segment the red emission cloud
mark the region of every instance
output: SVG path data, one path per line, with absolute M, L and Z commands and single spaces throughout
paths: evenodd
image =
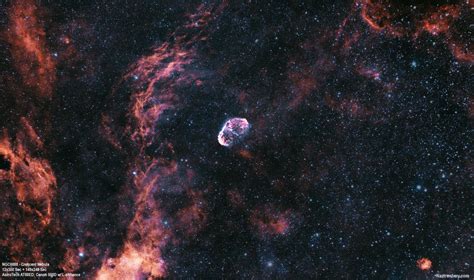
M 51 96 L 56 78 L 56 72 L 55 63 L 47 47 L 46 40 L 46 35 L 43 23 L 41 19 L 42 12 L 33 0 L 19 0 L 13 2 L 9 10 L 8 18 L 9 22 L 5 35 L 7 42 L 11 45 L 9 49 L 14 62 L 14 66 L 19 73 L 25 85 L 35 90 L 42 96 L 47 97 Z
M 430 259 L 426 258 L 422 258 L 418 260 L 417 263 L 418 268 L 419 268 L 424 271 L 430 270 L 432 266 L 432 261 Z

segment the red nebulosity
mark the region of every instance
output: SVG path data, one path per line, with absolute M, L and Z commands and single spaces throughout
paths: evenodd
M 448 45 L 453 55 L 458 61 L 466 63 L 474 63 L 474 44 L 470 43 L 463 43 L 459 40 L 456 40 L 451 37 L 448 41 Z
M 57 68 L 61 69 L 60 84 L 62 85 L 67 84 L 70 80 L 75 81 L 79 80 L 86 84 L 93 83 L 96 79 L 96 75 L 101 71 L 100 55 L 92 51 L 99 40 L 97 35 L 90 23 L 83 19 L 75 19 L 55 29 L 52 33 L 58 33 L 63 34 L 54 40 L 55 48 L 54 58 Z M 89 48 L 91 51 L 83 51 Z
M 127 74 L 126 79 L 130 79 L 141 89 L 133 93 L 132 97 L 131 115 L 135 124 L 133 124 L 134 128 L 129 127 L 133 141 L 144 141 L 150 145 L 155 134 L 154 127 L 156 122 L 165 111 L 175 108 L 179 100 L 178 96 L 174 92 L 174 88 L 177 84 L 181 85 L 186 84 L 191 84 L 198 78 L 190 74 L 183 75 L 184 67 L 192 63 L 193 59 L 194 51 L 189 49 L 184 49 L 179 43 L 171 44 L 167 42 L 154 50 L 152 55 L 142 58 L 136 63 L 131 72 Z M 174 77 L 180 75 L 180 78 L 176 79 Z
M 446 5 L 440 7 L 429 14 L 422 20 L 421 28 L 425 31 L 433 35 L 436 35 L 444 33 L 448 31 L 455 20 L 459 18 L 461 12 L 459 6 L 455 5 Z
M 361 66 L 356 68 L 356 70 L 358 74 L 367 78 L 372 79 L 380 82 L 381 72 L 374 68 L 365 67 Z
M 40 150 L 42 150 L 44 146 L 44 144 L 42 140 L 28 120 L 24 117 L 20 118 L 20 120 L 23 130 L 24 135 L 23 139 L 29 143 L 34 147 Z
M 342 44 L 335 44 L 338 48 L 343 54 L 348 55 L 352 49 L 353 45 L 357 43 L 361 36 L 361 33 L 358 28 L 352 28 L 356 21 L 355 21 L 353 16 L 357 9 L 359 2 L 355 1 L 348 16 L 344 19 L 337 30 L 334 35 L 336 42 L 342 42 Z M 347 32 L 348 29 L 351 29 L 351 31 Z
M 396 15 L 391 13 L 389 9 L 388 1 L 376 0 L 360 0 L 361 10 L 361 16 L 364 21 L 374 30 L 380 32 L 385 30 L 387 34 L 398 37 L 403 35 L 404 31 L 403 27 L 395 25 L 394 23 Z
M 356 117 L 364 117 L 371 113 L 365 108 L 355 99 L 345 99 L 340 103 L 339 108 L 343 111 L 348 112 L 351 116 Z
M 125 127 L 120 127 L 116 122 L 114 111 L 103 115 L 101 132 L 116 148 L 133 147 L 136 153 L 131 155 L 129 166 L 130 180 L 123 188 L 124 196 L 132 197 L 134 208 L 129 210 L 134 212 L 133 217 L 128 226 L 121 250 L 113 255 L 107 255 L 96 275 L 96 279 L 131 279 L 146 278 L 155 279 L 167 276 L 167 267 L 162 252 L 164 248 L 180 242 L 179 238 L 192 238 L 207 224 L 206 202 L 201 191 L 191 190 L 191 182 L 196 175 L 193 170 L 189 168 L 176 159 L 173 142 L 163 140 L 157 125 L 166 120 L 163 115 L 169 112 L 177 112 L 182 105 L 180 94 L 190 94 L 187 88 L 204 85 L 201 76 L 194 66 L 198 55 L 196 44 L 206 39 L 203 29 L 211 18 L 211 12 L 202 6 L 196 14 L 190 16 L 191 22 L 182 30 L 173 34 L 173 39 L 154 48 L 151 54 L 144 56 L 132 65 L 119 86 L 127 85 L 127 91 L 131 90 Z M 168 201 L 161 198 L 162 194 L 172 194 L 188 201 L 179 209 L 168 209 L 165 205 Z M 158 152 L 150 156 L 146 148 L 156 144 Z M 112 95 L 121 94 L 117 89 Z
M 235 208 L 242 208 L 244 205 L 245 204 L 243 196 L 238 190 L 231 190 L 227 191 L 227 198 L 232 206 Z
M 470 64 L 474 64 L 474 45 L 469 37 L 469 36 L 462 35 L 466 32 L 456 29 L 450 29 L 446 34 L 446 43 L 451 52 L 453 56 L 458 62 Z
M 313 92 L 317 88 L 318 84 L 315 76 L 308 67 L 298 69 L 294 69 L 288 73 L 288 78 L 289 78 L 294 96 L 289 105 L 290 108 L 294 108 L 298 105 L 302 103 L 305 98 Z
M 367 82 L 377 86 L 378 89 L 379 87 L 380 93 L 384 93 L 393 91 L 395 84 L 392 82 L 388 82 L 383 79 L 383 71 L 378 68 L 380 67 L 374 66 L 366 66 L 362 64 L 357 66 L 356 67 L 354 71 L 359 75 L 365 78 L 371 80 Z M 371 83 L 372 81 L 376 83 Z
M 250 223 L 256 228 L 259 235 L 263 238 L 284 235 L 288 234 L 292 226 L 294 216 L 289 210 L 283 211 L 276 209 L 271 205 L 267 205 L 264 207 L 260 207 L 252 211 L 250 218 Z
M 286 111 L 287 107 L 294 109 L 300 105 L 323 84 L 327 74 L 334 69 L 334 65 L 319 46 L 319 44 L 309 41 L 304 44 L 302 49 L 303 53 L 296 56 L 289 61 L 287 70 L 288 84 L 287 89 L 290 94 L 288 98 L 290 100 L 284 100 L 285 105 L 284 106 Z M 308 59 L 305 54 L 308 53 L 317 57 L 316 58 Z
M 75 272 L 80 271 L 82 267 L 90 265 L 97 265 L 96 260 L 101 254 L 101 250 L 98 246 L 102 244 L 88 245 L 77 245 L 72 242 L 64 242 L 61 247 L 66 248 L 66 251 L 60 264 L 59 263 L 59 268 L 66 272 Z M 90 239 L 94 238 L 96 233 L 90 231 L 86 231 L 84 235 L 85 239 Z
M 362 0 L 358 2 L 361 7 L 361 18 L 375 31 L 380 32 L 384 32 L 388 35 L 397 37 L 406 36 L 416 36 L 422 30 L 430 33 L 436 35 L 447 31 L 451 25 L 460 15 L 460 5 L 454 4 L 448 4 L 450 1 L 444 1 L 446 4 L 441 3 L 442 1 L 425 2 L 421 1 L 416 1 L 407 3 L 399 1 L 381 0 Z
M 201 86 L 203 82 L 199 71 L 191 70 L 189 66 L 196 62 L 197 54 L 196 42 L 201 42 L 207 39 L 204 29 L 211 18 L 211 9 L 206 9 L 203 4 L 196 14 L 190 15 L 191 23 L 185 26 L 184 30 L 179 30 L 173 34 L 173 40 L 168 41 L 153 49 L 152 54 L 141 58 L 131 66 L 130 70 L 124 77 L 123 81 L 129 81 L 134 89 L 131 97 L 130 114 L 132 118 L 126 129 L 132 140 L 137 143 L 145 143 L 145 146 L 150 145 L 156 135 L 155 126 L 157 121 L 166 111 L 178 109 L 180 98 L 176 92 L 179 87 Z M 225 2 L 212 12 L 217 13 L 225 6 Z
M 34 92 L 38 96 L 48 98 L 52 96 L 56 75 L 56 67 L 47 47 L 44 24 L 42 20 L 43 14 L 42 10 L 37 6 L 35 1 L 25 1 L 13 1 L 8 10 L 8 25 L 2 35 L 8 43 L 13 65 L 24 83 L 12 86 L 7 84 L 7 93 L 16 98 L 12 111 L 19 115 L 15 120 L 14 127 L 4 128 L 0 133 L 0 184 L 3 193 L 0 203 L 4 206 L 0 214 L 2 221 L 0 232 L 4 233 L 0 242 L 1 250 L 9 253 L 10 261 L 33 262 L 48 261 L 48 256 L 44 254 L 47 249 L 51 252 L 51 248 L 45 248 L 45 239 L 54 236 L 59 236 L 63 233 L 53 207 L 57 192 L 57 184 L 56 177 L 50 163 L 45 157 L 47 151 L 42 138 L 49 132 L 48 113 L 44 103 L 40 106 L 34 102 L 35 99 L 24 99 L 23 92 Z
M 379 32 L 395 37 L 406 37 L 415 39 L 425 33 L 435 36 L 443 35 L 447 44 L 455 59 L 461 62 L 473 63 L 474 59 L 474 48 L 471 42 L 462 42 L 462 40 L 455 38 L 457 33 L 460 33 L 460 27 L 470 21 L 465 17 L 469 17 L 469 11 L 472 7 L 472 1 L 461 2 L 447 1 L 417 1 L 407 4 L 399 1 L 377 0 L 361 0 L 357 3 L 361 8 L 361 17 L 366 24 L 374 31 Z
M 467 107 L 467 112 L 468 116 L 470 119 L 474 119 L 474 97 L 469 97 Z
M 334 91 L 330 87 L 325 93 L 325 103 L 333 109 L 354 118 L 363 119 L 369 119 L 379 123 L 385 121 L 386 115 L 381 108 L 387 105 L 386 101 L 390 100 L 393 91 L 398 86 L 398 82 L 385 77 L 385 68 L 383 63 L 374 61 L 369 64 L 359 59 L 352 61 L 361 48 L 366 48 L 373 39 L 373 32 L 359 33 L 361 29 L 361 23 L 371 27 L 368 29 L 385 36 L 394 37 L 410 40 L 416 48 L 422 37 L 437 36 L 440 40 L 444 41 L 457 61 L 469 63 L 474 61 L 472 45 L 463 38 L 461 30 L 465 24 L 465 18 L 466 4 L 450 1 L 415 1 L 410 3 L 386 0 L 362 0 L 356 2 L 348 17 L 343 20 L 335 35 L 336 41 L 334 50 L 337 56 L 343 55 L 347 60 L 349 65 L 357 76 L 360 84 L 361 92 L 355 92 L 349 94 L 345 91 Z M 387 96 L 387 99 L 379 99 L 375 103 L 373 98 L 368 98 L 363 91 L 368 91 L 375 95 Z M 347 77 L 337 77 L 339 82 L 347 81 Z
M 59 40 L 65 45 L 69 45 L 71 42 L 71 41 L 70 37 L 64 35 L 62 36 L 61 36 Z
M 41 12 L 35 1 L 31 0 L 23 1 L 19 0 L 13 2 L 9 10 L 9 24 L 6 33 L 6 39 L 11 46 L 10 49 L 14 62 L 16 68 L 26 85 L 34 89 L 42 96 L 47 97 L 51 96 L 56 78 L 56 72 L 55 63 L 47 47 L 46 39 L 46 35 L 41 17 Z
M 4 206 L 3 210 L 0 214 L 2 221 L 0 231 L 4 233 L 0 242 L 0 246 L 8 250 L 12 261 L 43 261 L 41 237 L 48 233 L 58 234 L 59 226 L 54 222 L 52 205 L 56 192 L 56 178 L 48 161 L 34 154 L 38 153 L 42 143 L 34 130 L 26 120 L 22 119 L 23 126 L 17 133 L 15 137 L 11 138 L 5 129 L 0 139 L 0 185 L 3 190 L 1 201 Z
M 190 205 L 178 211 L 177 215 L 176 213 L 177 228 L 184 232 L 188 236 L 194 236 L 205 226 L 207 222 L 206 203 L 203 197 L 202 192 L 193 191 L 189 191 L 188 195 L 191 199 Z
M 187 180 L 193 177 L 192 172 L 181 172 L 177 162 L 163 159 L 155 159 L 147 157 L 143 162 L 138 162 L 130 173 L 134 174 L 131 184 L 127 186 L 132 194 L 135 206 L 133 218 L 128 227 L 122 250 L 115 256 L 107 256 L 96 275 L 97 279 L 134 279 L 145 277 L 159 278 L 167 275 L 166 264 L 162 255 L 162 248 L 176 241 L 175 233 L 176 229 L 190 237 L 196 234 L 206 223 L 207 218 L 206 209 L 206 204 L 200 192 L 190 190 L 186 192 L 190 201 L 188 205 L 180 210 L 173 216 L 169 216 L 158 196 L 162 192 L 182 193 L 189 186 Z M 185 181 L 179 184 L 180 179 Z M 183 186 L 175 186 L 180 184 Z
M 106 114 L 103 114 L 101 118 L 101 124 L 99 128 L 100 133 L 108 142 L 110 144 L 116 149 L 118 150 L 122 149 L 122 145 L 120 141 L 119 142 L 120 137 L 117 132 L 113 129 L 113 121 L 112 117 Z
M 71 272 L 76 271 L 80 268 L 80 264 L 81 260 L 79 254 L 78 249 L 74 247 L 69 247 L 69 245 L 64 243 L 64 247 L 67 247 L 66 252 L 63 257 L 63 259 L 60 265 L 59 266 L 60 268 L 67 272 Z
M 166 266 L 161 255 L 161 249 L 169 242 L 171 235 L 162 225 L 163 214 L 160 208 L 159 201 L 154 197 L 154 193 L 158 191 L 160 187 L 160 180 L 168 176 L 172 176 L 177 170 L 177 166 L 175 162 L 161 162 L 157 160 L 150 159 L 148 165 L 144 166 L 142 170 L 134 171 L 136 175 L 133 179 L 132 187 L 135 194 L 134 196 L 135 212 L 133 218 L 128 227 L 126 238 L 121 252 L 116 257 L 105 260 L 97 274 L 97 279 L 136 279 L 143 275 L 156 278 L 165 276 L 166 271 Z
M 52 170 L 49 164 L 46 160 L 32 156 L 28 148 L 25 144 L 26 140 L 24 135 L 20 133 L 17 134 L 16 145 L 12 145 L 5 130 L 0 142 L 0 155 L 4 161 L 8 162 L 8 168 L 0 170 L 0 179 L 4 182 L 11 183 L 15 190 L 17 199 L 24 209 L 37 215 L 40 222 L 44 225 L 48 225 L 51 220 L 51 201 L 56 190 L 56 179 Z
M 253 159 L 254 157 L 254 156 L 249 150 L 245 149 L 242 149 L 238 150 L 237 154 L 243 158 L 249 160 Z
M 432 266 L 432 261 L 430 259 L 426 258 L 422 258 L 418 260 L 417 263 L 418 268 L 424 271 L 430 270 Z
M 8 43 L 13 65 L 24 83 L 9 88 L 7 92 L 16 98 L 15 107 L 12 111 L 19 115 L 15 122 L 15 126 L 0 131 L 0 185 L 4 194 L 0 200 L 4 206 L 0 215 L 2 220 L 0 230 L 3 234 L 0 243 L 1 250 L 7 251 L 11 261 L 32 262 L 41 262 L 48 261 L 48 256 L 43 253 L 51 248 L 45 248 L 45 238 L 62 235 L 62 230 L 52 207 L 57 194 L 57 184 L 56 177 L 50 163 L 45 157 L 46 152 L 43 138 L 49 131 L 48 113 L 44 103 L 40 106 L 29 99 L 24 99 L 23 92 L 34 92 L 38 97 L 48 98 L 52 95 L 56 77 L 56 66 L 47 48 L 46 37 L 41 9 L 32 1 L 13 1 L 8 11 L 8 26 L 3 35 Z
M 32 92 L 42 98 L 51 98 L 56 80 L 56 65 L 47 47 L 47 42 L 43 19 L 43 13 L 36 1 L 13 1 L 8 11 L 8 26 L 3 35 L 8 43 L 13 65 L 22 81 L 18 86 L 9 86 L 7 93 L 16 98 L 15 107 L 12 111 L 19 115 L 14 126 L 0 132 L 0 182 L 4 195 L 0 200 L 5 207 L 1 214 L 2 222 L 0 231 L 4 233 L 0 242 L 1 249 L 7 251 L 11 261 L 32 262 L 46 262 L 50 261 L 45 251 L 51 252 L 51 248 L 45 248 L 47 237 L 52 243 L 54 238 L 62 235 L 62 228 L 53 208 L 57 193 L 57 183 L 55 174 L 49 161 L 46 157 L 47 151 L 43 138 L 48 135 L 50 127 L 48 108 L 42 99 L 41 105 L 37 104 L 37 99 L 26 99 L 23 94 Z M 54 247 L 58 252 L 62 249 Z
M 357 31 L 348 35 L 346 33 L 344 37 L 344 42 L 342 50 L 347 54 L 348 54 L 353 45 L 359 40 L 360 36 L 359 32 Z
M 117 258 L 110 258 L 105 261 L 97 274 L 95 279 L 101 280 L 124 279 L 156 279 L 164 276 L 165 270 L 164 261 L 156 256 L 153 250 L 148 247 L 141 247 L 137 248 L 129 243 L 125 243 L 122 254 Z M 153 247 L 153 243 L 148 245 Z

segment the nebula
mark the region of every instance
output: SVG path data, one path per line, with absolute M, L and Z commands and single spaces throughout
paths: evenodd
M 250 124 L 248 122 L 245 118 L 233 118 L 227 121 L 226 121 L 222 128 L 219 132 L 218 137 L 218 141 L 221 145 L 226 147 L 230 146 L 234 144 L 244 137 L 250 128 Z
M 431 269 L 432 263 L 429 259 L 425 258 L 422 258 L 417 261 L 417 266 L 422 270 L 427 270 Z
M 52 93 L 56 76 L 56 70 L 55 63 L 48 49 L 46 41 L 46 35 L 42 18 L 41 18 L 41 8 L 37 6 L 34 1 L 14 1 L 9 9 L 9 25 L 7 30 L 4 34 L 10 46 L 11 55 L 15 62 L 16 69 L 22 77 L 25 85 L 35 88 L 37 93 L 42 96 L 49 97 Z
M 0 232 L 0 258 L 3 268 L 1 279 L 35 278 L 25 271 L 14 271 L 15 264 L 46 265 L 46 272 L 59 279 L 340 279 L 424 279 L 452 273 L 463 275 L 471 271 L 469 211 L 473 165 L 471 144 L 474 109 L 472 91 L 473 46 L 470 38 L 473 1 L 406 1 L 372 0 L 247 2 L 223 1 L 81 1 L 77 2 L 16 0 L 0 3 L 0 115 L 0 186 L 3 190 Z

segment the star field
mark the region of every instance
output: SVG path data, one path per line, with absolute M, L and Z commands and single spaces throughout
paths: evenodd
M 0 261 L 5 262 L 49 262 L 49 272 L 79 273 L 81 279 L 435 279 L 447 274 L 472 275 L 472 219 L 474 86 L 472 75 L 474 56 L 472 21 L 473 2 L 468 0 L 422 1 L 359 0 L 323 1 L 64 1 L 0 0 L 0 185 L 4 192 L 0 200 Z

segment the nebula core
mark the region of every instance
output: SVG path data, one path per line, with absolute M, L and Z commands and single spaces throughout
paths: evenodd
M 16 274 L 15 267 L 26 273 L 26 267 L 40 267 L 60 279 L 431 279 L 449 275 L 474 275 L 472 264 L 473 157 L 474 77 L 473 0 L 417 1 L 364 0 L 278 1 L 96 1 L 0 0 L 0 205 L 0 256 L 3 279 L 42 279 L 37 274 Z
M 225 123 L 219 132 L 218 137 L 218 142 L 223 146 L 228 147 L 233 145 L 238 142 L 241 142 L 248 132 L 250 128 L 250 124 L 248 122 L 245 118 L 233 118 L 225 122 Z

